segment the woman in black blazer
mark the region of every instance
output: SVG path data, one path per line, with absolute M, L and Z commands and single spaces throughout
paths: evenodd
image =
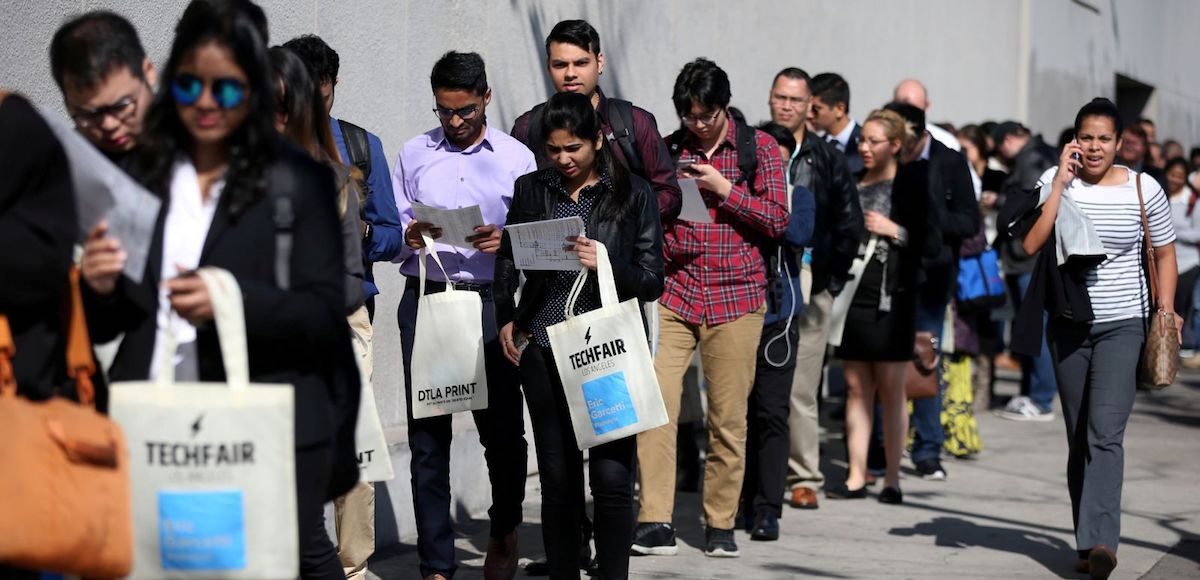
M 177 376 L 223 382 L 224 376 L 208 291 L 192 270 L 206 265 L 231 271 L 242 291 L 252 381 L 295 385 L 296 465 L 301 570 L 303 578 L 345 578 L 323 524 L 323 502 L 354 484 L 356 468 L 348 482 L 331 485 L 339 428 L 353 421 L 357 407 L 358 383 L 342 309 L 344 298 L 342 246 L 332 172 L 277 136 L 272 124 L 274 101 L 267 53 L 265 15 L 253 3 L 195 0 L 188 6 L 178 26 L 161 88 L 146 116 L 146 144 L 129 170 L 163 201 L 143 282 L 137 285 L 119 275 L 125 259 L 119 240 L 107 237 L 103 224 L 89 235 L 82 264 L 91 331 L 98 342 L 126 334 L 109 373 L 112 381 L 145 380 L 154 375 L 153 360 L 168 331 L 179 342 Z M 291 231 L 291 244 L 277 243 L 277 232 Z

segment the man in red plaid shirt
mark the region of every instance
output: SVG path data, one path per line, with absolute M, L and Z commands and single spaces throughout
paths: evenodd
M 685 66 L 675 82 L 673 102 L 687 130 L 667 138 L 679 157 L 682 178 L 695 178 L 712 223 L 673 220 L 665 229 L 666 284 L 659 311 L 659 343 L 654 365 L 670 421 L 667 425 L 638 435 L 641 505 L 632 552 L 644 555 L 672 555 L 678 552 L 671 523 L 674 503 L 677 434 L 683 377 L 699 345 L 707 389 L 709 441 L 704 487 L 704 509 L 707 525 L 705 554 L 714 557 L 738 557 L 732 530 L 744 475 L 747 405 L 756 367 L 756 355 L 764 320 L 767 277 L 762 248 L 784 234 L 788 224 L 783 163 L 775 139 L 731 118 L 728 110 L 731 94 L 727 74 L 709 60 L 699 59 Z M 750 179 L 739 170 L 738 140 L 750 130 L 757 164 Z

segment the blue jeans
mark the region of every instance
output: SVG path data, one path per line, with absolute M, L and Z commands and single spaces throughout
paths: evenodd
M 1053 402 L 1057 394 L 1057 385 L 1048 340 L 1043 340 L 1040 354 L 1035 358 L 1021 357 L 1022 369 L 1022 394 L 1028 396 L 1041 411 L 1049 411 L 1053 409 Z M 1019 309 L 1032 279 L 1032 273 L 1024 273 L 1016 276 L 1018 293 L 1014 301 L 1015 307 Z M 1047 315 L 1043 312 L 1043 320 L 1042 331 L 1045 338 Z
M 916 431 L 912 446 L 911 458 L 914 464 L 939 458 L 945 437 L 940 415 L 941 413 L 944 388 L 940 365 L 937 370 L 939 387 L 938 394 L 934 397 L 914 400 L 911 424 Z M 947 301 L 936 304 L 927 304 L 925 300 L 918 300 L 916 328 L 918 332 L 930 332 L 936 337 L 940 346 Z

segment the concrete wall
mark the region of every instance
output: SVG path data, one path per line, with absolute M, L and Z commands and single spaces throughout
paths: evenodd
M 859 0 L 829 1 L 605 0 L 407 0 L 261 0 L 270 18 L 272 43 L 277 44 L 302 33 L 319 33 L 340 53 L 342 63 L 334 114 L 368 127 L 381 136 L 390 160 L 404 141 L 434 125 L 427 78 L 433 62 L 448 49 L 480 51 L 487 62 L 495 94 L 489 117 L 502 129 L 552 91 L 544 75 L 542 40 L 554 23 L 563 18 L 586 18 L 600 30 L 609 65 L 601 83 L 610 94 L 626 97 L 655 113 L 664 132 L 677 128 L 670 96 L 675 75 L 686 61 L 703 55 L 725 67 L 733 84 L 734 101 L 753 121 L 768 117 L 766 99 L 772 76 L 784 66 L 799 66 L 813 73 L 838 70 L 853 86 L 851 113 L 858 118 L 890 99 L 893 84 L 905 77 L 921 77 L 931 92 L 930 120 L 960 123 L 1019 117 L 1052 139 L 1089 97 L 1113 94 L 1115 72 L 1158 87 L 1151 114 L 1159 120 L 1160 135 L 1200 144 L 1200 79 L 1188 65 L 1198 51 L 1194 25 L 1200 21 L 1200 3 L 1183 0 Z M 128 16 L 139 29 L 150 57 L 161 64 L 169 50 L 175 23 L 187 3 L 180 0 L 0 0 L 0 85 L 23 93 L 50 110 L 63 110 L 48 69 L 47 48 L 52 33 L 70 14 L 108 7 Z M 396 516 L 387 535 L 410 536 L 411 527 L 398 333 L 393 319 L 402 282 L 389 264 L 376 267 L 381 289 L 376 330 L 376 397 L 393 446 L 399 479 L 388 486 Z M 487 481 L 479 467 L 481 454 L 469 415 L 456 418 L 454 478 L 459 513 L 478 513 L 486 504 Z

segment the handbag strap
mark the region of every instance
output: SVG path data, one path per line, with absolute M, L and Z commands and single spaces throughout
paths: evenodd
M 66 350 L 65 354 L 68 376 L 75 381 L 77 398 L 81 404 L 94 407 L 95 391 L 92 376 L 96 370 L 84 312 L 80 287 L 80 274 L 77 266 L 71 266 L 68 277 L 68 293 L 64 301 L 67 322 L 66 329 Z M 15 396 L 17 387 L 12 361 L 16 349 L 7 315 L 0 314 L 0 396 Z
M 615 280 L 607 250 L 604 244 L 596 240 L 590 242 L 595 245 L 597 265 L 596 273 L 599 286 L 600 302 L 601 307 L 616 307 L 619 303 L 619 296 L 616 289 Z M 565 318 L 569 319 L 574 316 L 575 306 L 585 287 L 588 271 L 587 267 L 581 269 L 568 295 L 565 310 Z
M 1143 236 L 1144 250 L 1148 266 L 1151 311 L 1156 310 L 1159 305 L 1157 303 L 1157 269 L 1151 237 L 1147 214 L 1142 191 L 1141 178 L 1142 174 L 1139 171 L 1134 173 L 1143 229 Z

